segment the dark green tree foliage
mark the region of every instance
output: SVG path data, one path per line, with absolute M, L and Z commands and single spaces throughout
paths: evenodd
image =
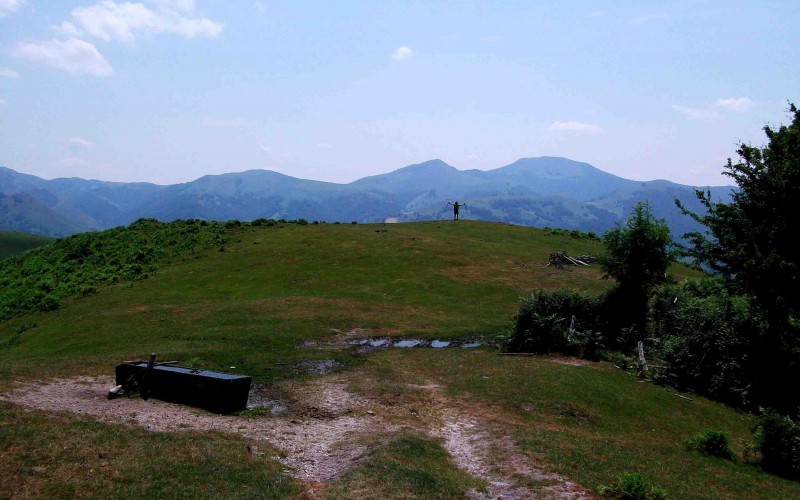
M 719 276 L 664 286 L 657 291 L 652 302 L 653 323 L 651 329 L 658 341 L 656 348 L 662 367 L 657 373 L 656 379 L 684 390 L 690 390 L 739 407 L 758 408 L 753 403 L 751 395 L 751 382 L 755 368 L 751 354 L 759 337 L 765 326 L 758 313 L 747 298 L 730 293 Z
M 800 426 L 788 417 L 768 408 L 763 413 L 755 430 L 756 443 L 761 454 L 761 464 L 764 469 L 792 479 L 800 479 Z
M 704 215 L 689 212 L 677 201 L 678 206 L 687 214 L 706 227 L 706 231 L 685 234 L 690 243 L 685 254 L 692 258 L 697 266 L 706 266 L 724 277 L 732 291 L 751 296 L 767 321 L 766 331 L 756 344 L 758 348 L 753 354 L 760 367 L 753 387 L 759 400 L 766 405 L 782 405 L 787 403 L 784 393 L 777 386 L 797 373 L 797 354 L 791 354 L 798 349 L 796 320 L 800 307 L 800 255 L 794 242 L 800 230 L 800 112 L 791 103 L 789 109 L 793 116 L 791 124 L 775 129 L 766 125 L 764 129 L 769 142 L 764 148 L 741 144 L 738 150 L 739 162 L 734 163 L 729 159 L 724 174 L 733 179 L 737 185 L 730 203 L 714 203 L 708 192 L 697 191 L 697 197 L 707 210 Z M 797 403 L 799 398 L 795 395 L 789 403 Z
M 506 346 L 509 352 L 546 353 L 556 352 L 577 355 L 588 358 L 597 358 L 603 346 L 600 331 L 600 319 L 602 315 L 602 297 L 578 293 L 570 289 L 547 290 L 539 289 L 521 300 L 519 309 L 515 317 L 514 326 Z
M 617 291 L 609 298 L 613 301 L 610 305 L 617 304 L 620 317 L 628 321 L 626 326 L 632 325 L 643 333 L 646 324 L 649 295 L 657 285 L 666 281 L 666 270 L 675 259 L 671 234 L 668 226 L 663 219 L 655 219 L 650 203 L 642 202 L 635 205 L 630 216 L 624 225 L 620 225 L 604 234 L 605 253 L 597 260 L 606 276 L 614 278 L 618 284 Z

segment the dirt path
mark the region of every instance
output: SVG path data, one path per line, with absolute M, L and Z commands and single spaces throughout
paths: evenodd
M 583 488 L 560 475 L 546 472 L 534 460 L 523 453 L 500 425 L 493 423 L 483 416 L 492 414 L 487 411 L 472 411 L 457 404 L 445 397 L 440 386 L 433 384 L 414 386 L 428 391 L 432 409 L 438 417 L 438 422 L 428 431 L 432 435 L 442 438 L 444 446 L 452 456 L 455 464 L 463 470 L 488 482 L 488 495 L 475 491 L 468 492 L 467 496 L 472 499 L 519 499 L 542 498 L 577 499 L 593 498 L 591 494 Z M 537 484 L 536 488 L 529 488 L 526 484 Z
M 325 482 L 336 478 L 359 462 L 383 439 L 402 428 L 410 428 L 440 439 L 459 468 L 489 483 L 488 495 L 474 491 L 466 493 L 468 498 L 591 498 L 590 493 L 559 475 L 545 472 L 518 448 L 497 425 L 477 416 L 482 413 L 461 406 L 445 397 L 440 387 L 435 385 L 409 386 L 424 398 L 425 418 L 394 405 L 390 407 L 348 391 L 349 381 L 343 373 L 319 378 L 293 389 L 284 414 L 254 417 L 216 415 L 189 407 L 158 401 L 123 397 L 108 401 L 106 394 L 115 381 L 109 377 L 81 377 L 22 384 L 12 393 L 0 394 L 0 399 L 28 408 L 49 411 L 65 411 L 89 416 L 102 422 L 134 424 L 153 431 L 218 431 L 237 434 L 266 445 L 250 447 L 252 453 L 269 453 L 286 467 L 289 474 L 308 485 L 307 496 L 314 497 Z

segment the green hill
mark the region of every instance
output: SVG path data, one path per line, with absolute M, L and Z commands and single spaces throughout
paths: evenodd
M 609 286 L 596 266 L 560 270 L 546 266 L 549 253 L 599 254 L 602 243 L 581 234 L 471 221 L 394 224 L 217 223 L 140 221 L 130 227 L 70 237 L 0 265 L 8 305 L 28 291 L 53 299 L 48 311 L 15 308 L 0 325 L 0 471 L 4 489 L 26 497 L 102 496 L 107 497 L 174 496 L 199 497 L 462 498 L 468 489 L 512 495 L 509 484 L 528 492 L 591 491 L 627 472 L 639 472 L 674 498 L 783 498 L 800 496 L 800 485 L 765 473 L 741 459 L 731 462 L 688 451 L 682 443 L 707 428 L 726 429 L 739 453 L 755 418 L 693 395 L 677 395 L 663 387 L 642 383 L 608 363 L 559 358 L 500 356 L 491 341 L 508 330 L 520 297 L 533 289 L 563 287 L 599 291 Z M 149 352 L 190 366 L 252 375 L 263 405 L 242 415 L 217 419 L 155 401 L 106 401 L 102 391 L 119 361 L 144 358 Z M 386 348 L 373 340 L 391 338 L 482 341 L 477 348 Z M 25 395 L 70 385 L 74 389 L 64 401 L 52 394 L 36 403 Z M 697 274 L 677 265 L 669 271 L 677 280 Z M 123 416 L 110 413 L 118 405 L 134 405 Z M 165 412 L 159 419 L 148 415 L 157 408 Z M 70 408 L 55 406 L 54 400 L 70 402 Z
M 11 256 L 16 255 L 30 249 L 45 245 L 53 241 L 51 237 L 22 233 L 14 231 L 0 231 L 0 260 L 4 259 Z

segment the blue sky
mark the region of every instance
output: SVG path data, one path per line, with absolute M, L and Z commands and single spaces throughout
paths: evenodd
M 522 157 L 561 156 L 588 163 L 616 175 L 639 180 L 665 179 L 697 186 L 729 184 L 721 172 L 739 143 L 764 144 L 763 125 L 788 123 L 788 100 L 800 103 L 800 1 L 748 1 L 359 1 L 141 0 L 0 0 L 0 165 L 46 178 L 77 176 L 104 180 L 184 183 L 204 175 L 264 168 L 307 179 L 347 182 L 438 157 L 461 170 L 499 168 Z

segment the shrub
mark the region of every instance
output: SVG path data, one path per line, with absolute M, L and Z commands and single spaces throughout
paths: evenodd
M 569 289 L 547 290 L 540 289 L 522 299 L 518 312 L 515 317 L 513 329 L 509 337 L 506 347 L 510 352 L 529 352 L 544 353 L 557 352 L 597 356 L 602 346 L 602 338 L 596 331 L 598 314 L 601 304 L 599 297 L 582 294 Z
M 512 352 L 535 352 L 540 353 L 561 352 L 565 350 L 567 342 L 565 333 L 564 318 L 554 314 L 547 315 L 534 312 L 525 314 L 523 321 L 524 326 L 518 327 L 509 342 L 508 350 Z
M 655 500 L 666 499 L 666 493 L 663 489 L 654 487 L 648 484 L 640 473 L 624 473 L 618 477 L 617 483 L 613 485 L 601 485 L 597 491 L 600 498 L 631 500 L 643 500 L 650 499 Z
M 753 344 L 758 341 L 763 330 L 763 322 L 746 297 L 731 295 L 719 279 L 711 278 L 663 287 L 656 295 L 652 307 L 654 336 L 659 339 L 658 353 L 663 367 L 656 380 L 690 390 L 742 407 L 751 406 L 750 387 L 753 378 L 751 356 Z
M 730 460 L 734 458 L 735 455 L 729 444 L 729 437 L 726 432 L 718 430 L 705 430 L 695 438 L 687 440 L 686 444 L 689 449 L 693 449 L 701 452 L 705 454 Z
M 207 247 L 212 234 L 222 232 L 221 227 L 209 225 L 211 231 L 199 229 L 193 220 L 162 223 L 152 219 L 140 219 L 126 227 L 119 227 L 99 232 L 82 233 L 58 240 L 49 245 L 21 255 L 0 261 L 0 321 L 35 310 L 48 311 L 57 309 L 62 298 L 95 293 L 99 285 L 116 283 L 122 280 L 143 280 L 155 270 L 160 259 L 173 257 Z
M 573 328 L 569 328 L 566 333 L 567 344 L 576 355 L 581 358 L 596 360 L 602 358 L 602 352 L 605 346 L 604 338 L 602 333 L 594 330 L 578 330 Z
M 259 218 L 254 220 L 251 223 L 252 226 L 262 226 L 271 227 L 276 225 L 277 223 L 274 219 Z
M 35 308 L 41 311 L 52 311 L 58 309 L 60 305 L 59 301 L 51 295 L 47 295 L 40 293 L 35 293 L 31 299 L 33 301 Z
M 772 409 L 765 409 L 754 431 L 757 446 L 761 454 L 761 464 L 764 469 L 782 476 L 793 479 L 800 479 L 800 427 L 789 417 L 781 414 Z

